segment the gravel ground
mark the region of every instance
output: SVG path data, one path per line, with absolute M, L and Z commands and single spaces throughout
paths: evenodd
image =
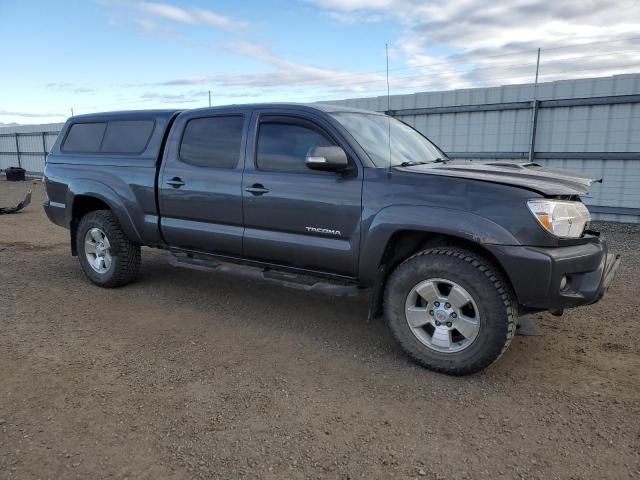
M 20 213 L 0 217 L 0 479 L 125 478 L 263 478 L 267 479 L 342 478 L 512 479 L 517 478 L 640 478 L 640 334 L 638 310 L 640 303 L 640 227 L 631 225 L 598 224 L 614 250 L 623 254 L 623 264 L 606 298 L 598 304 L 567 312 L 561 319 L 544 314 L 534 316 L 544 332 L 544 337 L 517 337 L 499 363 L 482 373 L 467 378 L 450 378 L 414 366 L 397 347 L 381 320 L 367 323 L 364 299 L 338 299 L 223 275 L 169 267 L 164 252 L 145 249 L 139 282 L 117 290 L 101 290 L 85 280 L 76 259 L 69 256 L 67 231 L 48 222 L 40 205 L 44 197 L 42 185 L 4 182 L 0 179 L 0 205 L 16 202 L 29 187 L 34 190 L 34 203 Z

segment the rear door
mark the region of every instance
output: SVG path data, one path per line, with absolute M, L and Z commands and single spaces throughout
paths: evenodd
M 242 160 L 247 129 L 245 115 L 230 110 L 207 114 L 200 111 L 180 115 L 172 131 L 158 181 L 161 232 L 169 246 L 201 252 L 241 256 L 242 252 L 243 219 L 241 186 L 243 165 Z
M 293 112 L 276 112 L 267 110 L 254 113 L 247 149 L 243 182 L 245 237 L 244 235 L 244 256 L 251 258 L 299 268 L 356 277 L 359 250 L 362 182 L 362 169 L 350 148 L 338 135 L 329 122 L 313 115 Z M 321 172 L 308 169 L 305 164 L 305 156 L 313 146 L 339 145 L 344 148 L 351 163 L 351 169 L 345 173 Z

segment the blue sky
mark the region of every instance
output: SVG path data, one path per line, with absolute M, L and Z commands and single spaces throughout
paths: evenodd
M 536 48 L 543 48 L 542 80 L 627 73 L 638 70 L 639 2 L 587 0 L 550 1 L 515 0 L 488 5 L 482 0 L 357 0 L 191 1 L 158 2 L 106 0 L 68 1 L 36 1 L 0 0 L 1 31 L 0 122 L 37 123 L 63 121 L 73 108 L 75 113 L 121 109 L 170 107 L 189 108 L 205 106 L 211 89 L 214 104 L 266 101 L 307 101 L 385 94 L 385 43 L 389 43 L 391 90 L 396 93 L 528 82 L 533 78 Z

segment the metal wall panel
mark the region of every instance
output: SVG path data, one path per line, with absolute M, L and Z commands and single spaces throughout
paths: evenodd
M 0 136 L 0 152 L 15 152 L 16 150 L 15 137 L 11 136 Z
M 13 154 L 5 153 L 1 153 L 0 156 L 0 170 L 3 170 L 9 167 L 15 166 L 14 167 L 19 165 L 17 158 L 17 155 Z
M 46 151 L 49 152 L 52 148 L 57 138 L 58 134 L 58 132 L 45 132 L 45 141 Z
M 394 110 L 394 115 L 412 125 L 457 158 L 467 158 L 475 161 L 506 160 L 522 161 L 527 159 L 530 147 L 533 117 L 531 108 L 534 98 L 541 101 L 537 116 L 535 142 L 536 162 L 546 166 L 582 171 L 603 178 L 603 183 L 594 185 L 585 201 L 589 205 L 604 209 L 640 209 L 640 102 L 623 96 L 640 96 L 640 73 L 610 77 L 572 80 L 541 83 L 536 88 L 533 84 L 515 85 L 436 92 L 421 92 L 412 94 L 358 98 L 324 102 L 375 111 Z M 17 164 L 15 137 L 2 135 L 9 133 L 33 133 L 46 132 L 44 139 L 46 150 L 50 150 L 63 123 L 0 128 L 0 169 Z M 20 152 L 42 152 L 42 136 L 19 136 L 18 141 Z M 594 213 L 595 218 L 617 221 L 640 222 L 640 215 L 634 211 L 624 210 L 624 213 Z M 40 155 L 20 154 L 20 162 L 28 171 L 41 172 L 44 166 L 44 157 Z M 410 112 L 411 109 L 430 109 L 428 113 Z M 564 153 L 566 158 L 545 158 L 545 155 L 559 157 Z M 602 104 L 585 105 L 583 100 Z M 545 101 L 564 105 L 545 105 Z
M 623 98 L 604 100 L 602 105 L 544 107 L 544 101 L 616 96 L 636 96 L 640 94 L 640 73 L 610 77 L 547 82 L 535 86 L 530 84 L 399 95 L 391 96 L 388 109 L 386 96 L 322 102 L 379 111 L 392 110 L 395 116 L 415 127 L 448 152 L 455 152 L 455 158 L 464 159 L 467 152 L 473 161 L 491 161 L 490 154 L 496 154 L 495 159 L 520 161 L 527 160 L 530 147 L 533 116 L 531 106 L 534 99 L 543 101 L 538 111 L 535 140 L 536 162 L 546 166 L 581 171 L 603 178 L 603 184 L 594 184 L 584 203 L 592 206 L 640 209 L 640 103 L 616 103 L 627 100 Z M 613 221 L 640 222 L 640 215 L 626 210 L 624 214 L 594 213 L 594 218 Z M 404 109 L 446 109 L 444 113 L 402 113 Z M 571 159 L 546 159 L 541 151 L 547 154 L 571 153 Z M 628 159 L 614 159 L 610 153 L 627 154 Z M 579 158 L 582 152 L 592 154 L 587 158 Z M 583 100 L 573 100 L 574 104 Z
M 56 124 L 36 125 L 26 125 L 0 128 L 0 169 L 5 169 L 12 166 L 20 166 L 26 169 L 28 173 L 38 174 L 43 172 L 46 152 L 49 152 L 54 144 L 58 134 L 64 124 L 62 123 L 54 123 Z M 20 154 L 14 153 L 19 150 Z
M 24 125 L 4 127 L 0 128 L 0 134 L 13 133 L 29 133 L 50 132 L 58 132 L 63 128 L 64 123 L 49 123 L 51 124 L 28 125 Z
M 44 155 L 21 155 L 21 166 L 28 172 L 32 174 L 36 174 L 40 173 L 43 169 L 44 163 Z

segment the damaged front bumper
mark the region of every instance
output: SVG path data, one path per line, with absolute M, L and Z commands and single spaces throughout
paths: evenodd
M 621 262 L 621 258 L 620 254 L 607 253 L 604 263 L 604 272 L 601 284 L 599 291 L 599 296 L 592 303 L 596 302 L 602 298 L 608 289 L 614 278 L 616 274 Z
M 504 269 L 511 282 L 519 304 L 527 310 L 549 310 L 553 313 L 560 313 L 563 309 L 592 304 L 601 299 L 613 280 L 620 264 L 620 255 L 609 253 L 607 243 L 599 238 L 588 243 L 556 248 L 545 248 L 521 246 L 493 246 L 489 247 Z

